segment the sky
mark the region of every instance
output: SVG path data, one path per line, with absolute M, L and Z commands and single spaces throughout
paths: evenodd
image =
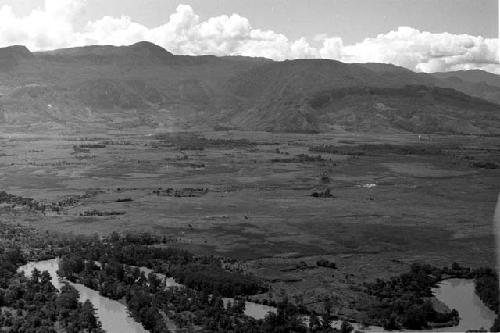
M 23 44 L 33 51 L 96 44 L 127 45 L 142 40 L 148 40 L 165 48 L 175 54 L 204 54 L 260 56 L 278 60 L 302 58 L 323 58 L 351 62 L 376 62 L 391 63 L 421 72 L 429 72 L 471 69 L 481 69 L 500 74 L 498 39 L 499 28 L 498 19 L 499 13 L 498 0 L 184 0 L 180 2 L 172 0 L 0 0 L 0 46 Z

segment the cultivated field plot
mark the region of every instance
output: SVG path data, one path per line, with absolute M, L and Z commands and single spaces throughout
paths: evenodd
M 169 246 L 181 246 L 198 253 L 210 253 L 239 259 L 244 267 L 270 283 L 273 291 L 258 297 L 277 298 L 282 288 L 312 307 L 321 305 L 327 297 L 339 299 L 338 313 L 348 313 L 351 303 L 359 301 L 356 287 L 364 282 L 406 271 L 409 263 L 420 261 L 437 265 L 448 265 L 455 261 L 474 267 L 482 265 L 494 266 L 492 218 L 500 184 L 500 138 L 475 136 L 434 136 L 419 140 L 418 135 L 275 134 L 260 132 L 213 131 L 145 134 L 134 133 L 63 135 L 4 135 L 0 141 L 0 187 L 2 191 L 0 209 L 2 220 L 70 233 L 105 234 L 115 231 L 150 231 L 165 237 Z M 337 269 L 314 265 L 320 258 L 336 262 Z

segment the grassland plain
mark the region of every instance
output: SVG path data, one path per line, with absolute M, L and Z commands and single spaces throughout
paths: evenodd
M 45 205 L 43 209 L 23 204 L 1 203 L 0 208 L 1 220 L 24 224 L 44 230 L 91 234 L 107 234 L 113 231 L 149 231 L 167 237 L 169 246 L 183 247 L 197 253 L 221 255 L 238 259 L 242 267 L 269 282 L 272 291 L 255 298 L 276 300 L 286 293 L 296 302 L 321 311 L 327 301 L 333 302 L 336 313 L 355 316 L 364 295 L 358 289 L 364 282 L 401 273 L 415 261 L 447 266 L 456 261 L 472 267 L 484 265 L 495 267 L 492 218 L 500 183 L 500 144 L 500 137 L 435 135 L 419 139 L 417 134 L 374 135 L 345 133 L 323 134 L 297 134 L 233 131 L 210 131 L 146 134 L 138 131 L 125 133 L 35 134 L 4 134 L 0 139 L 0 189 L 20 198 L 31 198 Z M 337 269 L 315 265 L 320 258 L 336 262 Z M 330 196 L 311 196 L 329 189 Z

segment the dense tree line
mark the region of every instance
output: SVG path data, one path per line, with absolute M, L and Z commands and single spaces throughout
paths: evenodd
M 79 254 L 90 260 L 102 262 L 114 261 L 132 266 L 144 266 L 169 277 L 173 276 L 178 282 L 184 284 L 188 287 L 199 291 L 219 294 L 225 297 L 232 297 L 240 295 L 251 295 L 266 291 L 265 287 L 260 280 L 253 276 L 239 271 L 229 271 L 223 267 L 223 262 L 221 258 L 210 256 L 195 256 L 185 250 L 174 248 L 151 246 L 152 240 L 147 236 L 135 237 L 127 235 L 122 236 L 115 233 L 103 242 L 94 242 L 92 246 L 86 247 L 73 248 L 65 253 Z M 141 244 L 142 239 L 147 245 Z
M 475 286 L 475 290 L 480 299 L 492 310 L 497 314 L 497 316 L 490 330 L 492 332 L 500 332 L 499 298 L 499 280 L 498 273 L 490 268 L 481 268 L 474 271 Z
M 403 145 L 381 144 L 370 144 L 348 145 L 336 146 L 338 145 L 324 145 L 326 144 L 310 147 L 308 151 L 314 152 L 335 154 L 344 155 L 354 155 L 358 156 L 365 155 L 379 155 L 386 154 L 409 155 L 440 155 L 444 153 L 439 147 L 431 145 Z
M 475 287 L 476 292 L 480 299 L 492 310 L 496 313 L 500 312 L 499 311 L 499 285 L 498 274 L 490 268 L 482 268 L 474 271 Z
M 492 327 L 490 329 L 491 332 L 500 332 L 500 315 L 497 314 L 497 317 L 496 317 Z
M 298 163 L 317 162 L 324 162 L 329 161 L 325 159 L 320 155 L 299 154 L 292 158 L 275 158 L 271 159 L 272 164 L 273 163 Z
M 54 202 L 44 202 L 36 200 L 32 198 L 20 196 L 8 193 L 4 191 L 0 191 L 0 203 L 10 205 L 12 208 L 18 206 L 26 207 L 28 209 L 39 212 L 43 214 L 51 212 L 58 214 L 62 212 L 64 208 L 76 205 L 80 199 L 85 197 L 89 194 L 78 196 L 74 196 L 65 198 L 65 199 Z
M 232 272 L 228 272 L 217 266 L 198 264 L 188 264 L 174 269 L 172 273 L 179 282 L 193 289 L 201 291 L 209 291 L 216 292 L 225 297 L 232 297 L 238 295 L 250 295 L 259 293 L 262 289 L 259 281 L 252 277 L 244 274 Z

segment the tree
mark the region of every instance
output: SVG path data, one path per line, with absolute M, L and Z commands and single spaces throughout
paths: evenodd
M 37 268 L 34 268 L 31 274 L 31 281 L 35 283 L 38 283 L 41 273 Z
M 497 316 L 492 327 L 490 329 L 491 332 L 500 332 L 500 315 L 497 315 Z
M 52 278 L 49 272 L 47 271 L 43 271 L 41 274 L 40 279 L 40 283 L 43 285 L 50 284 L 52 279 Z
M 321 328 L 321 322 L 319 318 L 316 315 L 312 314 L 310 316 L 309 324 L 309 328 L 313 331 L 317 330 Z
M 76 309 L 78 305 L 78 293 L 74 288 L 67 284 L 65 284 L 61 289 L 61 291 L 58 297 L 57 296 L 56 304 L 60 312 L 62 312 L 66 310 Z
M 344 320 L 345 321 L 342 321 L 340 332 L 343 333 L 350 333 L 352 332 L 354 328 L 353 327 L 349 322 Z
M 426 327 L 427 323 L 427 322 L 424 311 L 423 311 L 422 307 L 421 307 L 417 305 L 412 305 L 407 311 L 406 316 L 404 320 L 404 325 L 406 328 L 413 329 L 421 329 Z
M 81 309 L 80 316 L 80 321 L 81 327 L 88 330 L 88 332 L 99 332 L 101 327 L 101 324 L 97 319 L 95 315 L 95 310 L 91 302 L 87 299 L 83 304 Z
M 120 235 L 115 231 L 113 231 L 110 236 L 110 240 L 112 243 L 116 243 L 120 241 Z
M 397 315 L 395 313 L 391 313 L 389 319 L 384 321 L 383 328 L 386 330 L 398 330 L 401 328 L 399 324 L 397 319 Z

